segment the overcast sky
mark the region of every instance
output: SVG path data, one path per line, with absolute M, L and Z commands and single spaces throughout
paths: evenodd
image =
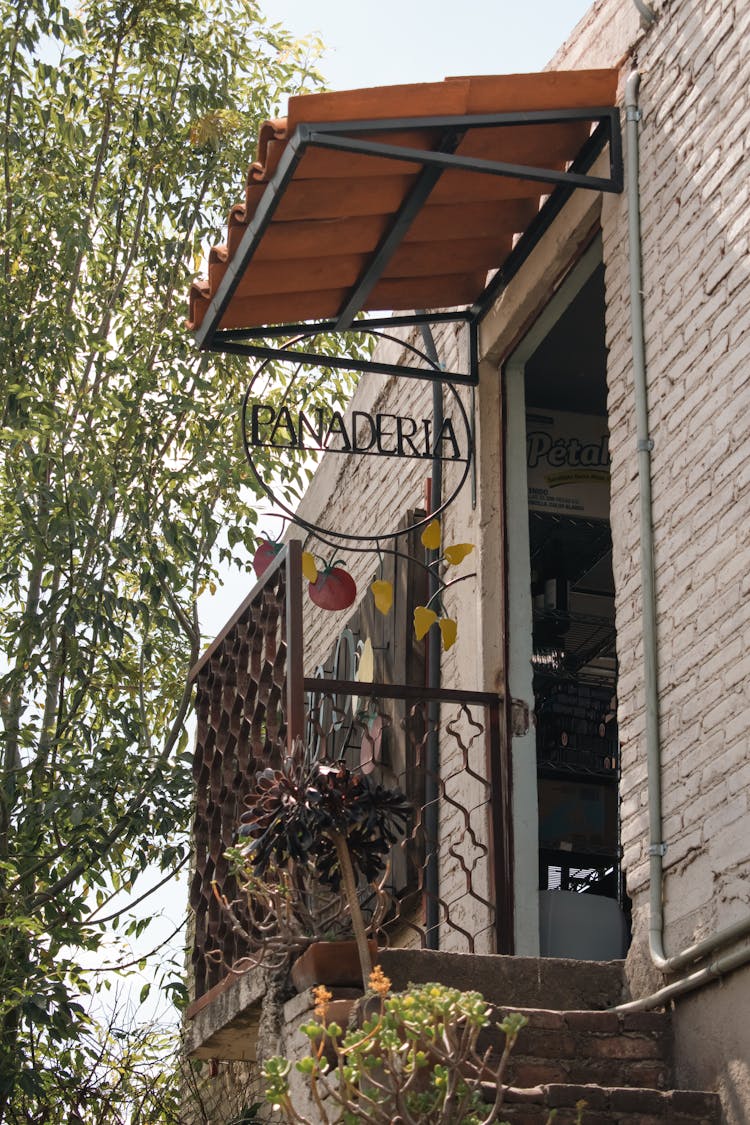
M 440 80 L 447 76 L 514 73 L 541 69 L 591 5 L 590 0 L 453 0 L 294 0 L 261 0 L 261 7 L 271 22 L 281 22 L 299 38 L 309 33 L 319 34 L 327 48 L 321 68 L 332 89 L 341 89 Z

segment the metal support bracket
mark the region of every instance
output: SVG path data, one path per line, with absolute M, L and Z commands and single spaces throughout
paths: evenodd
M 577 188 L 616 193 L 622 191 L 623 173 L 619 111 L 613 106 L 454 116 L 418 117 L 300 124 L 288 141 L 277 168 L 209 306 L 195 338 L 199 348 L 263 359 L 299 356 L 299 361 L 358 371 L 440 380 L 468 385 L 477 385 L 478 323 L 491 304 L 499 288 L 513 275 L 572 192 Z M 247 330 L 220 330 L 221 319 L 261 241 L 305 151 L 315 147 L 421 164 L 421 173 L 335 319 Z M 444 171 L 458 171 L 529 180 L 551 185 L 552 194 L 505 263 L 472 307 L 461 312 L 443 312 L 356 319 L 418 212 Z M 390 365 L 371 360 L 352 360 L 306 352 L 294 353 L 289 346 L 273 346 L 273 338 L 307 337 L 344 331 L 368 332 L 368 326 L 386 329 L 447 322 L 463 322 L 469 326 L 469 372 L 437 371 L 411 365 Z M 596 127 L 574 163 L 564 170 L 526 166 L 468 156 L 456 151 L 466 130 L 550 124 L 578 121 L 596 122 Z M 387 141 L 389 134 L 410 131 L 439 131 L 436 148 L 413 148 Z M 590 175 L 589 168 L 607 143 L 609 147 L 609 175 Z M 372 134 L 386 138 L 372 141 Z
M 275 359 L 328 367 L 360 373 L 371 373 L 472 386 L 478 384 L 478 324 L 466 311 L 425 313 L 356 319 L 345 332 L 365 336 L 369 333 L 401 343 L 396 335 L 390 336 L 387 330 L 423 325 L 454 324 L 466 326 L 469 334 L 469 362 L 467 371 L 450 370 L 442 366 L 418 366 L 412 363 L 393 364 L 378 360 L 325 354 L 305 349 L 304 342 L 322 334 L 331 335 L 342 331 L 335 320 L 302 323 L 266 328 L 243 330 L 227 330 L 216 332 L 203 350 L 264 359 Z M 278 345 L 271 343 L 275 337 L 285 337 L 285 343 Z

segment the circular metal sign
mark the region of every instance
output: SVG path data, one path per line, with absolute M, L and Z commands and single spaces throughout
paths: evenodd
M 449 406 L 436 433 L 434 419 L 394 413 L 339 409 L 335 399 L 328 405 L 320 403 L 320 395 L 309 408 L 297 376 L 310 362 L 295 359 L 293 344 L 316 337 L 317 332 L 285 342 L 283 349 L 290 349 L 289 360 L 267 359 L 256 369 L 242 404 L 242 437 L 248 463 L 260 488 L 284 516 L 322 540 L 333 539 L 343 544 L 375 544 L 404 536 L 434 520 L 453 502 L 467 479 L 473 455 L 472 428 L 464 405 L 453 383 L 441 380 L 441 370 L 425 353 L 401 339 L 396 341 L 427 364 L 427 379 L 439 379 L 449 391 Z M 280 497 L 257 463 L 255 453 L 260 449 L 279 453 L 279 478 L 290 475 L 290 462 L 297 465 L 297 471 L 318 454 L 340 454 L 348 457 L 371 456 L 389 463 L 418 460 L 431 465 L 436 460 L 461 465 L 457 483 L 437 509 L 408 526 L 367 534 L 321 525 L 305 519 Z M 372 329 L 368 335 L 394 340 L 391 335 Z M 287 362 L 293 369 L 286 381 L 280 370 Z M 325 369 L 325 355 L 320 356 L 320 367 Z M 321 379 L 314 381 L 319 391 Z

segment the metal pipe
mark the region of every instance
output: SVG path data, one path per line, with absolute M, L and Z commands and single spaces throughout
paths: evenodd
M 650 951 L 655 964 L 662 969 L 665 959 L 663 948 L 662 860 L 666 847 L 662 840 L 661 751 L 659 737 L 658 682 L 654 558 L 651 483 L 651 453 L 653 443 L 649 435 L 648 405 L 643 307 L 639 175 L 638 124 L 641 115 L 638 107 L 639 73 L 633 70 L 627 79 L 625 95 L 626 139 L 625 179 L 628 202 L 628 220 L 632 354 L 636 421 L 636 445 L 639 483 L 642 602 L 642 621 L 645 705 L 645 729 L 649 806 L 650 907 Z
M 440 703 L 432 699 L 427 707 L 428 734 L 426 750 L 425 809 L 426 860 L 425 869 L 426 916 L 426 945 L 428 949 L 439 949 L 439 799 L 440 751 L 439 737 Z M 441 635 L 437 627 L 428 631 L 428 655 L 427 686 L 431 689 L 439 689 L 441 682 Z M 437 438 L 443 424 L 443 397 L 442 382 L 433 378 L 432 391 L 433 441 Z M 433 512 L 442 505 L 442 460 L 435 456 L 432 462 L 430 507 Z M 433 363 L 440 366 L 438 353 L 430 326 L 422 323 L 421 331 L 426 353 Z M 436 569 L 440 551 L 430 551 L 429 598 L 438 595 L 439 583 Z
M 618 1006 L 613 1010 L 619 1012 L 643 1011 L 662 1006 L 678 997 L 712 982 L 750 961 L 750 946 L 729 954 L 725 954 L 704 967 L 679 980 L 667 985 L 648 996 Z
M 625 97 L 627 149 L 626 154 L 625 179 L 628 203 L 631 321 L 639 487 L 642 591 L 642 616 L 646 721 L 645 729 L 649 812 L 650 909 L 649 930 L 649 952 L 654 965 L 664 973 L 675 972 L 725 946 L 750 935 L 750 915 L 669 957 L 664 948 L 663 888 L 663 859 L 668 846 L 662 839 L 661 749 L 659 734 L 658 679 L 653 532 L 651 493 L 651 453 L 653 443 L 649 435 L 643 304 L 639 177 L 638 123 L 641 116 L 638 104 L 640 76 L 635 69 L 627 79 Z M 722 957 L 693 974 L 633 1003 L 640 1008 L 656 1006 L 670 997 L 695 988 L 750 960 L 750 948 Z M 632 1005 L 624 1005 L 616 1010 L 628 1010 Z
M 641 24 L 645 31 L 650 29 L 656 21 L 656 15 L 652 8 L 643 0 L 632 0 L 641 16 Z

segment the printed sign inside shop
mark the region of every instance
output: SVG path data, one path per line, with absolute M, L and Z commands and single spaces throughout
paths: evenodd
M 526 430 L 528 501 L 530 510 L 580 517 L 608 519 L 609 515 L 610 458 L 609 454 L 607 422 L 605 417 L 557 411 L 527 413 Z

